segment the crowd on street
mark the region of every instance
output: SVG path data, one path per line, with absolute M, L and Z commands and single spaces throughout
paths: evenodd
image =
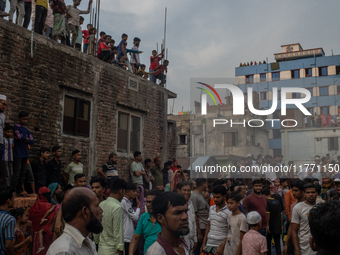
M 41 147 L 37 160 L 31 160 L 30 149 L 35 140 L 27 126 L 30 114 L 24 110 L 19 113 L 19 123 L 12 126 L 5 122 L 6 96 L 0 94 L 0 160 L 2 184 L 0 190 L 0 255 L 17 254 L 46 254 L 50 255 L 73 254 L 120 254 L 136 255 L 173 254 L 217 255 L 310 254 L 334 255 L 338 253 L 337 240 L 339 240 L 340 214 L 340 155 L 336 160 L 328 154 L 324 156 L 313 156 L 315 163 L 303 171 L 296 170 L 293 160 L 288 162 L 289 172 L 252 173 L 249 177 L 243 173 L 243 169 L 255 166 L 259 169 L 270 166 L 277 167 L 285 166 L 283 155 L 257 155 L 256 159 L 252 154 L 233 162 L 238 172 L 234 175 L 226 175 L 222 172 L 219 178 L 194 177 L 195 173 L 181 167 L 176 159 L 162 161 L 160 157 L 142 159 L 142 153 L 138 151 L 134 152 L 134 159 L 129 168 L 130 177 L 128 182 L 121 178 L 123 169 L 117 169 L 117 155 L 114 151 L 90 179 L 86 177 L 82 160 L 82 151 L 75 149 L 72 153 L 72 162 L 61 162 L 63 148 L 57 144 L 52 148 Z M 32 207 L 14 207 L 14 197 L 27 197 L 36 194 L 36 199 Z

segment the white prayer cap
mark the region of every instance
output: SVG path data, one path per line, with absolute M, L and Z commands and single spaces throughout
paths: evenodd
M 251 211 L 253 212 L 249 212 L 246 219 L 248 224 L 255 225 L 253 224 L 258 224 L 262 219 L 261 215 L 256 211 Z
M 1 95 L 0 93 L 0 100 L 5 100 L 6 102 L 7 98 L 5 95 Z

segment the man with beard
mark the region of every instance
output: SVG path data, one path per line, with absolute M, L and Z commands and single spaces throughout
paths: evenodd
M 316 203 L 317 194 L 316 189 L 314 185 L 310 183 L 305 184 L 303 194 L 306 201 L 299 203 L 294 206 L 292 213 L 291 225 L 292 231 L 292 238 L 294 246 L 295 251 L 295 255 L 315 255 L 316 253 L 311 248 L 309 244 L 309 240 L 311 236 L 311 234 L 308 219 L 309 213 Z
M 102 232 L 99 237 L 99 245 L 98 254 L 101 255 L 109 254 L 114 255 L 124 255 L 124 236 L 123 225 L 124 221 L 123 216 L 123 212 L 121 202 L 124 196 L 127 184 L 126 184 L 125 180 L 119 178 L 114 180 L 111 184 L 110 191 L 110 196 L 104 201 L 100 203 L 100 207 L 103 209 L 103 224 L 104 228 Z
M 183 196 L 177 193 L 171 192 L 167 192 L 161 194 L 152 201 L 153 214 L 157 221 L 161 226 L 161 233 L 158 234 L 158 238 L 154 244 L 150 246 L 145 255 L 173 255 L 171 254 L 189 255 L 189 249 L 185 242 L 180 237 L 189 233 L 188 213 L 187 215 L 188 207 L 187 202 Z
M 189 229 L 190 231 L 188 235 L 184 236 L 184 240 L 185 240 L 190 250 L 190 254 L 193 254 L 193 252 L 196 248 L 197 242 L 197 237 L 196 232 L 197 226 L 196 228 L 195 211 L 192 202 L 190 199 L 191 195 L 191 185 L 189 182 L 185 181 L 186 182 L 181 182 L 177 184 L 176 188 L 177 192 L 183 196 L 186 200 L 188 205 L 188 213 Z
M 253 193 L 252 193 L 245 198 L 243 202 L 243 206 L 246 212 L 247 213 L 252 211 L 256 211 L 260 214 L 262 219 L 262 223 L 261 227 L 259 231 L 262 235 L 266 237 L 266 225 L 267 227 L 266 215 L 267 201 L 265 196 L 261 195 L 262 187 L 262 181 L 258 179 L 257 179 L 252 182 Z
M 160 231 L 161 233 L 161 226 L 156 220 L 152 213 L 153 212 L 152 207 L 152 202 L 155 198 L 161 194 L 161 191 L 157 189 L 152 189 L 154 190 L 149 191 L 146 198 L 146 202 L 147 212 L 143 214 L 140 218 L 136 229 L 133 237 L 130 243 L 129 250 L 129 255 L 135 254 L 141 236 L 143 236 L 145 240 L 143 255 L 147 250 L 156 240 Z
M 226 201 L 227 189 L 222 185 L 217 185 L 213 187 L 213 197 L 215 201 L 215 205 L 211 206 L 210 209 L 207 227 L 206 228 L 205 235 L 201 249 L 201 254 L 212 255 L 221 255 L 223 254 L 227 239 L 229 223 L 229 218 L 231 214 L 227 206 Z
M 117 154 L 115 153 L 111 153 L 109 156 L 109 161 L 103 165 L 100 169 L 97 170 L 98 175 L 106 178 L 108 183 L 108 187 L 110 187 L 112 182 L 114 178 L 118 178 L 118 172 L 116 168 L 117 160 Z
M 63 234 L 51 245 L 46 255 L 68 254 L 71 255 L 95 255 L 97 254 L 94 243 L 90 240 L 88 236 L 90 232 L 98 234 L 102 232 L 103 228 L 101 222 L 103 210 L 99 206 L 99 201 L 93 192 L 86 188 L 74 188 L 69 191 L 68 195 L 63 202 L 62 211 L 64 219 L 66 223 Z

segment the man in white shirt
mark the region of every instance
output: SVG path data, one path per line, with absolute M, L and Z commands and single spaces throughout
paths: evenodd
M 304 189 L 305 189 L 303 193 L 306 201 L 296 204 L 294 207 L 292 213 L 291 225 L 292 229 L 292 238 L 295 250 L 295 254 L 306 255 L 315 255 L 316 253 L 311 249 L 309 241 L 311 234 L 308 219 L 309 213 L 316 203 L 317 193 L 314 185 L 310 183 L 309 184 L 305 184 Z
M 95 255 L 97 254 L 94 242 L 87 236 L 91 233 L 98 234 L 102 232 L 103 228 L 101 222 L 103 210 L 99 206 L 99 201 L 94 193 L 90 189 L 84 188 L 74 188 L 69 191 L 68 195 L 64 201 L 62 207 L 63 217 L 66 222 L 65 228 L 63 233 L 49 248 L 46 255 L 62 255 L 66 254 L 79 255 Z
M 139 220 L 140 212 L 140 203 L 139 199 L 136 199 L 136 194 L 137 185 L 133 183 L 127 183 L 127 186 L 125 191 L 125 195 L 121 202 L 122 208 L 124 215 L 124 227 L 123 225 L 124 233 L 124 244 L 125 254 L 128 254 L 129 250 L 129 246 L 134 234 L 135 229 L 134 226 L 134 221 L 138 221 Z M 133 209 L 132 204 L 130 200 L 134 200 L 135 198 L 137 203 L 137 209 L 135 212 Z
M 134 40 L 134 46 L 130 49 L 138 52 L 138 53 L 133 52 L 131 55 L 131 61 L 130 59 L 131 65 L 136 71 L 137 72 L 140 65 L 140 59 L 139 54 L 143 52 L 141 51 L 139 51 L 140 39 L 141 38 L 135 37 Z
M 227 239 L 229 224 L 229 217 L 231 214 L 227 206 L 226 201 L 227 189 L 222 185 L 217 185 L 213 187 L 213 194 L 215 205 L 211 206 L 210 209 L 208 221 L 208 224 L 206 228 L 205 235 L 201 249 L 201 251 L 210 252 L 213 254 L 219 252 L 219 254 L 223 254 Z

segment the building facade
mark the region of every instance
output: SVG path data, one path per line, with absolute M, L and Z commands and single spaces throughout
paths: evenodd
M 282 146 L 283 144 L 282 151 L 286 158 L 293 161 L 297 167 L 297 170 L 300 170 L 300 165 L 303 166 L 307 163 L 314 163 L 314 156 L 318 155 L 321 157 L 330 154 L 330 159 L 337 161 L 337 157 L 339 153 L 339 145 L 340 129 L 330 128 L 326 128 L 293 129 L 293 130 L 287 129 L 283 130 L 281 136 L 283 141 Z M 340 170 L 339 168 L 337 172 Z
M 299 43 L 280 46 L 283 52 L 274 54 L 276 62 L 270 63 L 242 66 L 235 68 L 235 83 L 246 93 L 248 86 L 259 93 L 259 109 L 270 109 L 273 102 L 273 87 L 278 88 L 277 95 L 278 103 L 277 110 L 270 117 L 276 119 L 295 119 L 298 123 L 296 128 L 300 128 L 307 127 L 312 128 L 314 122 L 314 127 L 318 127 L 317 123 L 322 113 L 329 114 L 332 116 L 332 126 L 334 126 L 334 121 L 340 113 L 340 55 L 326 56 L 322 48 L 308 49 L 304 50 Z M 305 88 L 309 90 L 311 94 L 311 100 L 304 105 L 313 116 L 306 120 L 303 113 L 292 104 L 287 105 L 287 112 L 285 116 L 281 115 L 281 88 Z M 275 155 L 283 153 L 282 148 L 283 142 L 280 131 L 282 127 L 279 121 L 273 127 L 269 127 L 270 131 L 269 136 L 269 145 L 270 153 Z M 286 94 L 286 99 L 299 98 L 304 98 L 304 94 L 292 92 Z

